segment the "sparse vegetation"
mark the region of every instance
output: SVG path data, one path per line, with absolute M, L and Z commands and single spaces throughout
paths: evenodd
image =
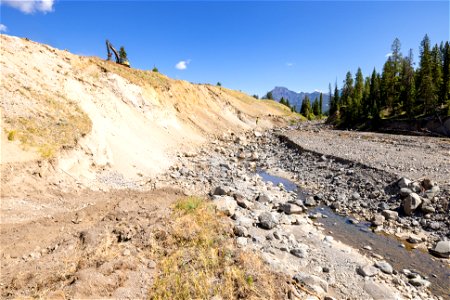
M 231 228 L 226 218 L 220 216 L 208 202 L 197 198 L 186 198 L 175 204 L 172 219 L 174 220 L 169 233 L 163 240 L 159 242 L 161 248 L 157 251 L 162 257 L 158 260 L 160 275 L 149 292 L 150 299 L 210 299 L 216 295 L 224 299 L 235 299 L 239 298 L 252 299 L 276 299 L 280 297 L 285 285 L 284 277 L 270 272 L 266 266 L 256 254 L 239 250 L 233 245 Z
M 40 108 L 39 118 L 31 118 L 24 116 L 17 116 L 5 118 L 5 123 L 7 128 L 14 128 L 14 130 L 10 130 L 8 134 L 8 140 L 19 140 L 24 148 L 34 148 L 40 153 L 43 158 L 51 158 L 63 147 L 72 147 L 76 145 L 78 139 L 90 132 L 92 124 L 88 116 L 80 109 L 76 103 L 69 101 L 60 95 L 52 98 L 34 91 L 30 89 L 25 95 L 29 98 L 37 102 Z
M 158 73 L 159 71 L 157 67 L 155 65 L 152 70 L 152 72 Z
M 14 141 L 16 136 L 17 132 L 16 130 L 12 130 L 8 132 L 8 137 L 7 137 L 9 141 Z
M 222 86 L 221 82 L 217 82 L 217 84 L 216 85 L 220 87 Z

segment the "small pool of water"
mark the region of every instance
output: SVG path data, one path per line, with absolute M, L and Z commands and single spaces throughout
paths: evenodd
M 372 248 L 372 252 L 380 255 L 393 266 L 395 270 L 400 271 L 404 269 L 414 270 L 424 276 L 428 276 L 428 279 L 432 284 L 430 288 L 433 294 L 441 296 L 445 299 L 450 299 L 450 268 L 443 262 L 427 253 L 416 249 L 408 250 L 402 247 L 402 242 L 398 240 L 393 236 L 374 233 L 370 228 L 370 222 L 362 222 L 355 224 L 351 222 L 349 217 L 339 215 L 329 208 L 330 207 L 317 207 L 309 210 L 310 215 L 319 212 L 327 217 L 323 218 L 318 218 L 317 221 L 322 224 L 327 234 L 331 235 L 335 239 L 369 254 L 367 250 L 361 248 L 368 245 Z M 275 185 L 282 182 L 287 191 L 295 191 L 303 196 L 303 193 L 296 184 L 287 179 L 272 175 L 262 170 L 258 170 L 258 174 L 262 177 L 264 181 L 272 181 Z

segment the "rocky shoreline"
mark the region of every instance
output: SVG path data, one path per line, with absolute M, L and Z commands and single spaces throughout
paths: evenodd
M 441 257 L 448 257 L 448 237 L 450 225 L 448 217 L 448 188 L 444 186 L 438 190 L 438 184 L 423 179 L 415 184 L 388 172 L 346 159 L 341 159 L 306 150 L 292 142 L 286 142 L 286 130 L 262 133 L 254 131 L 243 135 L 225 134 L 212 143 L 210 149 L 204 148 L 199 154 L 187 153 L 180 155 L 179 161 L 166 176 L 159 177 L 157 183 L 181 186 L 189 194 L 209 194 L 216 206 L 233 220 L 237 244 L 241 247 L 249 248 L 259 252 L 273 269 L 290 275 L 299 287 L 292 289 L 292 299 L 303 298 L 307 295 L 328 299 L 348 297 L 355 299 L 398 299 L 403 297 L 409 299 L 447 299 L 446 287 L 430 285 L 433 280 L 432 275 L 408 269 L 396 270 L 378 254 L 373 252 L 366 256 L 362 255 L 355 249 L 333 239 L 314 218 L 323 217 L 319 212 L 312 216 L 307 213 L 310 208 L 320 204 L 329 206 L 338 213 L 350 216 L 355 223 L 366 220 L 371 222 L 374 231 L 381 231 L 406 241 L 398 244 L 414 248 L 431 249 Z M 258 169 L 289 179 L 302 188 L 303 193 L 288 191 L 282 184 L 274 185 L 257 174 Z M 405 199 L 414 199 L 418 196 L 422 205 Z M 405 214 L 405 206 L 409 203 L 410 215 Z M 405 184 L 412 189 L 407 190 L 401 187 Z M 424 184 L 430 188 L 423 190 Z

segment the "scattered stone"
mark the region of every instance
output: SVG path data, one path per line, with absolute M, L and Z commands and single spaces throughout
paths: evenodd
M 247 238 L 245 237 L 238 237 L 236 240 L 237 244 L 242 247 L 246 246 L 248 242 Z
M 390 210 L 383 210 L 382 214 L 385 218 L 387 220 L 394 220 L 394 221 L 398 219 L 398 212 Z
M 387 262 L 385 261 L 380 261 L 375 263 L 375 266 L 378 268 L 384 273 L 388 274 L 392 274 L 393 273 L 393 269 L 391 265 Z
M 271 200 L 268 195 L 264 194 L 260 194 L 257 198 L 256 200 L 259 202 L 263 203 L 267 203 L 272 201 Z
M 407 196 L 413 192 L 410 188 L 408 188 L 404 187 L 406 188 L 401 188 L 399 193 L 402 198 L 406 197 Z
M 373 216 L 371 221 L 372 225 L 377 226 L 382 226 L 385 220 L 385 217 L 383 215 L 377 214 Z
M 397 185 L 400 187 L 398 188 L 407 188 L 411 185 L 412 181 L 404 177 L 403 177 L 398 181 Z
M 358 192 L 354 192 L 354 194 L 353 192 L 350 199 L 353 200 L 357 200 L 361 198 L 360 194 Z
M 413 244 L 417 244 L 422 242 L 422 238 L 419 236 L 415 234 L 410 234 L 407 240 L 409 243 Z
M 314 197 L 310 196 L 308 197 L 307 197 L 304 203 L 307 206 L 313 206 L 317 205 L 316 200 L 315 202 Z
M 412 285 L 416 287 L 426 287 L 430 286 L 431 283 L 428 281 L 424 279 L 419 276 L 416 277 L 411 279 L 408 282 Z
M 365 277 L 372 277 L 378 274 L 379 270 L 375 267 L 372 265 L 371 265 L 367 264 L 369 265 L 359 266 L 357 269 L 357 273 L 362 276 Z
M 227 195 L 227 189 L 226 189 L 222 187 L 218 186 L 216 187 L 211 191 L 211 195 L 218 195 L 220 196 Z
M 330 271 L 331 270 L 327 267 L 323 267 L 322 270 L 324 273 L 329 273 Z
M 427 178 L 426 178 L 422 180 L 421 185 L 425 190 L 429 190 L 433 188 L 436 184 L 431 179 Z
M 440 191 L 440 190 L 439 186 L 436 185 L 434 186 L 430 189 L 425 191 L 425 193 L 424 197 L 428 199 L 431 199 L 435 197 Z
M 218 211 L 222 212 L 226 215 L 228 216 L 232 216 L 234 214 L 237 207 L 237 203 L 234 199 L 233 197 L 227 196 L 214 196 L 213 199 L 213 203 L 216 207 Z
M 430 250 L 431 253 L 439 257 L 446 258 L 450 258 L 450 241 L 449 241 L 441 240 L 443 241 L 439 241 L 434 248 Z
M 406 215 L 411 216 L 415 209 L 417 209 L 422 202 L 422 201 L 419 195 L 415 193 L 411 193 L 404 199 L 402 203 L 403 209 Z
M 248 236 L 248 231 L 246 227 L 242 226 L 235 226 L 233 230 L 235 235 L 239 237 L 244 237 Z
M 291 203 L 287 203 L 283 205 L 283 211 L 288 215 L 295 214 L 299 214 L 303 212 L 303 208 L 295 204 Z
M 268 229 L 268 230 L 272 229 L 277 225 L 278 221 L 273 215 L 272 213 L 268 212 L 262 212 L 258 217 L 259 222 L 259 226 L 264 229 Z
M 324 280 L 317 276 L 312 275 L 304 273 L 297 273 L 293 278 L 296 282 L 310 289 L 320 295 L 321 295 L 325 294 L 328 290 L 328 283 Z
M 372 251 L 372 247 L 368 245 L 367 245 L 362 248 L 369 251 Z
M 291 250 L 290 253 L 295 256 L 301 258 L 306 258 L 308 256 L 307 251 L 306 249 L 300 248 L 295 248 Z

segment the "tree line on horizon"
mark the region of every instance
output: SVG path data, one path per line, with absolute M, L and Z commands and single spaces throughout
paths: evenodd
M 387 58 L 380 75 L 374 67 L 372 75 L 364 78 L 360 67 L 357 71 L 354 79 L 351 72 L 347 73 L 341 90 L 335 82 L 334 94 L 329 84 L 330 104 L 330 118 L 338 125 L 350 127 L 365 123 L 370 119 L 375 123 L 383 118 L 396 117 L 405 117 L 409 119 L 438 113 L 450 115 L 450 46 L 448 41 L 435 44 L 432 48 L 428 35 L 425 35 L 420 45 L 419 64 L 416 69 L 414 66 L 413 52 L 411 48 L 407 56 L 403 56 L 400 50 L 401 46 L 400 40 L 396 38 L 391 47 L 392 54 Z
M 317 118 L 320 118 L 323 114 L 322 110 L 323 104 L 323 94 L 320 92 L 320 96 L 315 98 L 312 104 L 308 95 L 305 95 L 304 99 L 302 100 L 302 104 L 299 111 L 288 101 L 290 100 L 283 97 L 280 99 L 279 103 L 284 105 L 288 107 L 293 112 L 299 113 L 305 117 L 310 120 Z M 263 98 L 265 99 L 274 100 L 272 92 L 268 92 Z

